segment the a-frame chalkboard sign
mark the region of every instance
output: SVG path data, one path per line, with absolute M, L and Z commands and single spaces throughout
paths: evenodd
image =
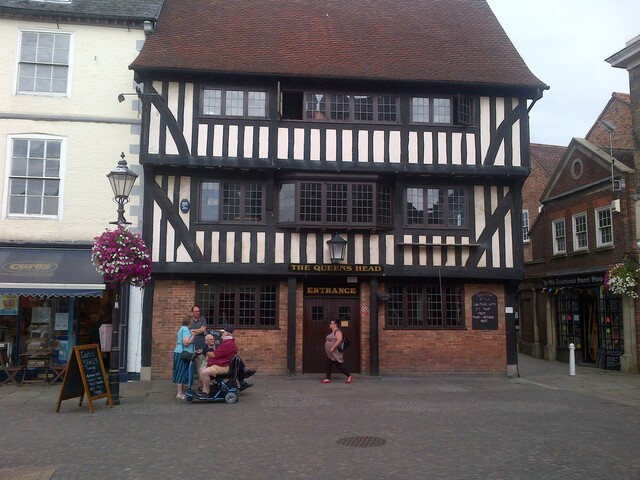
M 94 413 L 93 400 L 106 398 L 110 407 L 113 406 L 112 399 L 110 391 L 99 345 L 95 344 L 75 346 L 69 359 L 65 373 L 64 378 L 57 405 L 56 412 L 59 412 L 61 401 L 68 399 L 80 397 L 79 406 L 81 406 L 85 394 L 86 394 L 91 413 Z

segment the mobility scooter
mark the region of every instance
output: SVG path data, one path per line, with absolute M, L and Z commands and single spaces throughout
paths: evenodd
M 188 403 L 199 403 L 222 402 L 229 404 L 237 403 L 239 390 L 238 386 L 238 371 L 242 362 L 239 356 L 235 355 L 231 360 L 229 367 L 229 372 L 225 374 L 219 375 L 213 378 L 210 389 L 210 393 L 207 397 L 203 397 L 191 389 L 185 392 L 185 401 Z M 193 366 L 191 364 L 189 369 L 190 373 L 189 384 L 193 384 L 192 379 Z

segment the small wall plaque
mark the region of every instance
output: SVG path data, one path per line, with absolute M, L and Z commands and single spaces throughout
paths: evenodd
M 188 213 L 190 209 L 190 203 L 188 199 L 182 199 L 180 202 L 180 209 L 182 213 Z

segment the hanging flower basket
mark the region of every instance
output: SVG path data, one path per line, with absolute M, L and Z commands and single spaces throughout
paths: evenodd
M 604 282 L 606 289 L 617 295 L 628 296 L 632 298 L 638 298 L 637 288 L 640 281 L 640 270 L 637 264 L 626 258 L 622 263 L 615 264 L 611 269 L 606 272 Z
M 125 226 L 121 225 L 114 230 L 107 229 L 102 235 L 96 237 L 92 250 L 92 261 L 98 272 L 102 274 L 106 283 L 126 283 L 134 286 L 143 287 L 151 281 L 151 260 L 149 251 L 140 235 L 130 232 Z

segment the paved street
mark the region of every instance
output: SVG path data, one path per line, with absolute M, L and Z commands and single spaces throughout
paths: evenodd
M 78 409 L 76 399 L 63 401 L 59 414 L 55 410 L 60 386 L 0 386 L 0 478 L 51 479 L 183 479 L 187 478 L 234 479 L 577 479 L 592 478 L 637 479 L 640 474 L 640 375 L 628 375 L 577 366 L 577 375 L 570 378 L 568 365 L 520 357 L 520 378 L 456 375 L 421 378 L 382 378 L 358 377 L 348 386 L 337 375 L 333 384 L 321 385 L 319 374 L 291 378 L 254 376 L 255 386 L 241 394 L 238 404 L 187 404 L 175 399 L 175 387 L 169 382 L 136 382 L 121 385 L 121 405 L 111 409 L 98 399 L 94 415 L 85 404 Z

